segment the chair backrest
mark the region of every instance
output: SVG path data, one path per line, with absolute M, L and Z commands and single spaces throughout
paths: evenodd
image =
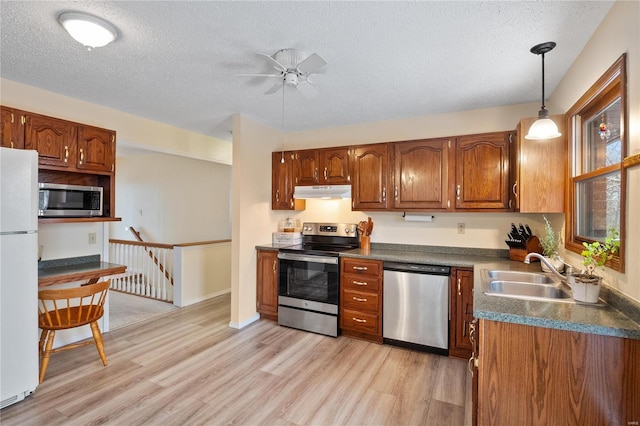
M 104 305 L 110 284 L 109 280 L 77 287 L 42 290 L 38 291 L 39 305 L 39 327 L 43 329 L 62 329 L 76 327 L 90 323 L 101 318 L 104 312 Z

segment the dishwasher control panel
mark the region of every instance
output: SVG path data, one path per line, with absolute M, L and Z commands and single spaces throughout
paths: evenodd
M 450 275 L 450 267 L 446 266 L 442 266 L 423 264 L 418 264 L 398 262 L 383 262 L 383 269 L 388 270 L 403 271 L 427 274 L 440 275 Z

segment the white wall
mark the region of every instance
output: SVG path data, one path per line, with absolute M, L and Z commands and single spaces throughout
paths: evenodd
M 564 111 L 569 109 L 623 53 L 627 52 L 628 138 L 628 155 L 640 153 L 640 1 L 617 1 L 553 93 L 549 101 Z M 609 270 L 605 277 L 605 282 L 620 290 L 629 296 L 640 301 L 640 221 L 640 166 L 627 170 L 627 199 L 626 218 L 627 222 L 626 245 L 626 272 L 622 274 Z M 573 253 L 567 253 L 566 257 L 574 264 L 579 265 L 581 258 Z
M 116 164 L 116 217 L 122 217 L 122 222 L 111 222 L 111 238 L 133 240 L 133 235 L 124 229 L 131 225 L 142 234 L 142 238 L 146 241 L 171 244 L 226 239 L 231 237 L 230 197 L 231 179 L 231 166 L 200 160 L 171 155 L 155 153 L 138 153 L 133 155 L 118 156 Z
M 231 291 L 231 242 L 222 242 L 213 244 L 179 247 L 175 247 L 174 260 L 175 274 L 176 280 L 175 284 L 174 305 L 179 306 L 187 306 Z

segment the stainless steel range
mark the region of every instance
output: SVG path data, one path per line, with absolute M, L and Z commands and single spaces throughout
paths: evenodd
M 346 250 L 351 250 L 359 247 L 357 225 L 341 223 L 319 223 L 305 222 L 302 229 L 303 239 L 302 244 L 283 248 L 279 250 L 278 321 L 280 325 L 291 327 L 336 337 L 338 332 L 339 276 L 339 253 Z

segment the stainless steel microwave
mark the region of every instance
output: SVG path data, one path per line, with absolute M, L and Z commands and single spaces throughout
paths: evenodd
M 103 187 L 73 185 L 44 183 L 39 183 L 39 210 L 38 215 L 41 217 L 91 217 L 103 215 Z

